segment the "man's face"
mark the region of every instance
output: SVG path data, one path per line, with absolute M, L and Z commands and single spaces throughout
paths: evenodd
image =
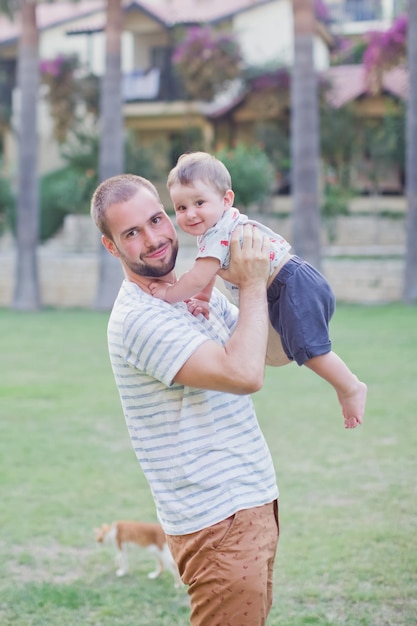
M 110 253 L 120 258 L 129 278 L 133 275 L 154 278 L 161 278 L 167 275 L 174 269 L 178 250 L 178 241 L 174 226 L 156 197 L 147 188 L 140 188 L 135 195 L 129 201 L 111 205 L 107 211 L 107 217 L 109 229 L 112 234 L 113 241 L 104 238 L 103 243 Z

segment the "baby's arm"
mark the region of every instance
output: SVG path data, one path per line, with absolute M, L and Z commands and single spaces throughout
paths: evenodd
M 220 261 L 212 257 L 205 257 L 196 259 L 193 267 L 188 271 L 174 284 L 169 284 L 157 281 L 154 282 L 149 285 L 150 290 L 153 296 L 171 303 L 187 300 L 203 291 L 212 281 L 220 267 Z

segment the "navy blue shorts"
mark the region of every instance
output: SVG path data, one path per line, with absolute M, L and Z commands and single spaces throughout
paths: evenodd
M 335 306 L 335 296 L 329 284 L 322 274 L 307 262 L 294 255 L 281 269 L 267 291 L 269 314 L 272 325 L 280 336 L 284 351 L 289 359 L 294 360 L 300 365 L 312 358 L 332 351 L 329 333 L 329 322 L 334 312 Z

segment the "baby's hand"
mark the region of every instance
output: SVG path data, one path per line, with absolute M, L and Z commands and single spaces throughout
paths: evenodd
M 157 298 L 159 299 L 166 300 L 168 290 L 170 285 L 166 283 L 156 281 L 149 284 L 149 289 L 151 292 L 152 296 Z
M 209 304 L 206 300 L 202 300 L 197 298 L 193 298 L 186 301 L 185 302 L 187 305 L 188 310 L 192 315 L 197 316 L 201 314 L 207 319 L 209 319 Z

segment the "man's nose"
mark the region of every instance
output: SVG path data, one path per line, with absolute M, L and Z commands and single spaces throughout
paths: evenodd
M 147 228 L 144 232 L 144 237 L 146 245 L 150 247 L 156 246 L 159 241 L 159 237 L 157 233 L 152 229 L 151 228 Z

